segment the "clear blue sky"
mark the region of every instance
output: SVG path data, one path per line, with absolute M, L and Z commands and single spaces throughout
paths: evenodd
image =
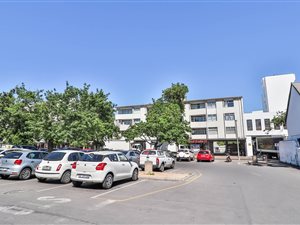
M 150 103 L 152 98 L 160 97 L 161 90 L 176 82 L 183 82 L 189 86 L 188 99 L 195 99 L 234 96 L 244 96 L 245 111 L 261 109 L 261 77 L 268 75 L 294 72 L 299 78 L 300 70 L 300 3 L 268 2 L 216 2 L 212 3 L 191 1 L 161 2 L 124 1 L 112 2 L 95 1 L 69 2 L 0 1 L 0 91 L 7 90 L 23 82 L 31 89 L 54 89 L 63 90 L 66 80 L 76 86 L 80 86 L 85 82 L 91 84 L 93 89 L 100 88 L 110 93 L 110 100 L 119 105 Z

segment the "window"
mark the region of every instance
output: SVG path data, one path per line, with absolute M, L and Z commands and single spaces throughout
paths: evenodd
M 26 158 L 31 159 L 41 159 L 40 153 L 36 152 L 32 152 L 27 154 Z
M 128 160 L 124 154 L 120 153 L 118 153 L 118 154 L 120 161 L 125 162 L 129 161 Z
M 194 122 L 205 122 L 206 120 L 206 116 L 204 115 L 200 115 L 196 116 L 191 116 L 191 121 Z
M 233 113 L 225 113 L 224 116 L 224 120 L 226 121 L 230 121 L 235 120 L 235 114 Z
M 140 108 L 136 107 L 133 109 L 135 112 L 139 112 L 140 110 Z
M 2 158 L 4 159 L 19 159 L 22 155 L 24 153 L 20 152 L 11 152 L 9 153 Z
M 236 128 L 234 127 L 226 127 L 226 134 L 235 134 L 236 132 Z
M 218 128 L 216 127 L 209 127 L 208 130 L 208 134 L 211 135 L 218 135 Z
M 132 112 L 133 114 L 132 109 L 119 109 L 118 112 L 118 114 L 132 114 Z
M 108 159 L 109 157 L 110 161 L 114 162 L 118 162 L 119 161 L 117 155 L 115 154 L 110 154 L 109 156 L 108 154 Z
M 261 119 L 257 119 L 255 120 L 256 126 L 256 130 L 262 130 L 261 121 Z
M 265 130 L 271 130 L 271 128 L 270 119 L 264 119 L 265 126 Z
M 249 131 L 253 131 L 253 125 L 252 120 L 248 119 L 250 120 L 247 120 L 247 130 Z
M 210 109 L 216 108 L 216 102 L 207 102 L 207 108 Z
M 205 108 L 205 103 L 199 103 L 195 104 L 191 104 L 191 109 L 200 109 Z
M 206 135 L 207 131 L 206 132 L 206 128 L 194 128 L 196 129 L 192 129 L 192 135 Z
M 68 161 L 78 161 L 79 159 L 78 153 L 71 153 L 68 158 Z
M 66 153 L 62 152 L 54 152 L 56 151 L 49 153 L 44 159 L 44 160 L 49 161 L 59 161 L 63 159 Z
M 102 155 L 90 153 L 91 154 L 84 154 L 81 160 L 81 161 L 94 162 L 101 162 L 104 158 L 104 156 Z
M 232 100 L 225 100 L 224 103 L 224 107 L 234 107 L 234 101 Z
M 120 124 L 125 125 L 132 125 L 132 120 L 120 120 Z
M 140 122 L 141 120 L 137 118 L 138 119 L 134 119 L 134 122 L 135 124 Z
M 207 121 L 217 121 L 217 115 L 215 114 L 208 114 L 207 119 Z

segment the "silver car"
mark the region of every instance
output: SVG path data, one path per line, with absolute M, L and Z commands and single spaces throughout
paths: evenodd
M 19 179 L 24 180 L 29 179 L 35 173 L 35 169 L 46 155 L 47 155 L 47 153 L 38 151 L 22 150 L 24 151 L 14 151 L 5 155 L 4 157 L 0 159 L 0 176 L 2 179 L 6 179 L 10 177 L 11 176 L 17 176 Z

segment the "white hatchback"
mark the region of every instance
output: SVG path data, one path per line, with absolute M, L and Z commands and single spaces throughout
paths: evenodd
M 138 167 L 137 163 L 129 161 L 123 153 L 114 151 L 102 151 L 100 152 L 94 152 L 86 154 L 76 163 L 72 167 L 71 179 L 73 184 L 73 186 L 77 187 L 81 186 L 83 182 L 90 183 L 101 183 L 104 189 L 108 189 L 112 187 L 114 181 L 117 181 L 126 179 L 130 179 L 134 181 L 138 180 Z
M 47 179 L 60 180 L 60 182 L 65 184 L 70 182 L 72 164 L 78 161 L 84 154 L 83 152 L 72 150 L 57 150 L 48 154 L 37 167 L 35 171 L 35 175 L 40 182 L 43 182 L 47 180 Z

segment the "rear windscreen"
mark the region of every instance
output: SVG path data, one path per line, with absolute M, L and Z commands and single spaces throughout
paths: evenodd
M 209 152 L 205 151 L 201 151 L 198 153 L 203 154 L 209 154 Z
M 144 155 L 156 155 L 156 151 L 145 151 L 141 154 Z
M 58 161 L 62 160 L 66 153 L 62 152 L 51 152 L 51 153 L 47 155 L 44 159 L 44 160 L 51 161 Z
M 79 161 L 94 162 L 100 162 L 102 161 L 104 157 L 103 155 L 95 154 L 84 154 L 81 160 Z
M 9 153 L 2 158 L 11 159 L 19 159 L 23 153 L 21 152 L 13 152 Z

